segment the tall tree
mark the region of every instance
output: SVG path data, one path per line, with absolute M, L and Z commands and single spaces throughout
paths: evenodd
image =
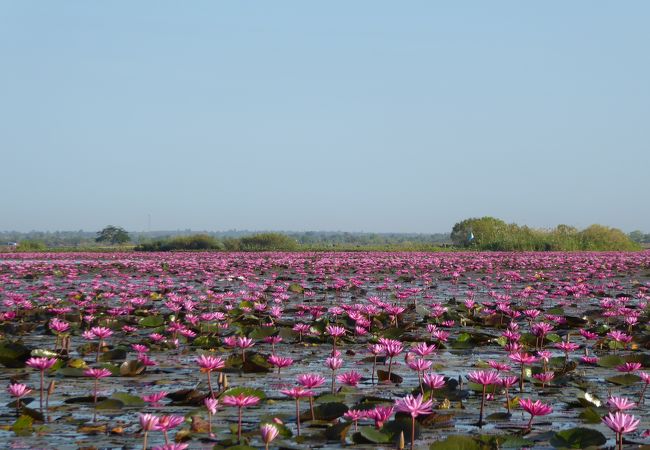
M 109 243 L 113 245 L 118 244 L 122 244 L 130 241 L 130 237 L 127 231 L 120 227 L 109 225 L 97 233 L 96 242 L 105 243 Z

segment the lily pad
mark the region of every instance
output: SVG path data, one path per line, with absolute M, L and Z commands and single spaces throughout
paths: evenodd
M 252 396 L 256 397 L 261 400 L 263 400 L 267 397 L 263 390 L 253 388 L 243 387 L 234 387 L 236 388 L 231 388 L 222 393 L 219 397 L 228 396 L 236 396 L 242 394 L 246 396 Z
M 0 344 L 0 364 L 1 364 L 8 368 L 20 368 L 25 367 L 25 362 L 31 355 L 31 349 L 20 343 L 16 342 L 5 341 Z
M 393 372 L 390 373 L 390 381 L 388 371 L 382 370 L 383 369 L 379 369 L 376 371 L 378 379 L 381 382 L 390 382 L 396 384 L 401 384 L 403 381 L 403 377 L 400 376 Z
M 96 406 L 98 410 L 117 409 L 121 409 L 125 406 L 123 402 L 117 399 L 110 398 L 99 402 Z
M 344 404 L 339 402 L 334 402 L 330 403 L 325 403 L 318 405 L 314 407 L 314 416 L 316 420 L 320 420 L 329 421 L 336 419 L 344 415 L 348 411 L 348 407 Z M 306 421 L 311 420 L 311 411 L 307 411 L 301 415 L 301 420 Z
M 105 362 L 116 360 L 121 360 L 126 359 L 127 353 L 125 349 L 118 348 L 116 349 L 110 350 L 101 354 L 100 355 L 99 360 Z
M 324 433 L 325 437 L 328 441 L 332 441 L 345 442 L 348 433 L 352 425 L 350 422 L 343 422 L 341 423 L 335 424 L 325 429 Z
M 359 428 L 358 432 L 353 435 L 353 441 L 356 443 L 369 443 L 378 444 L 390 442 L 391 438 L 391 434 L 388 434 L 371 426 L 365 426 Z
M 159 327 L 163 325 L 165 320 L 163 316 L 159 315 L 153 315 L 142 318 L 139 322 L 140 326 L 144 327 L 153 328 Z
M 551 445 L 556 448 L 568 448 L 583 449 L 592 446 L 603 446 L 607 441 L 606 437 L 601 432 L 588 428 L 578 427 L 557 432 L 550 440 Z
M 125 407 L 143 407 L 145 404 L 141 397 L 122 392 L 117 392 L 112 394 L 110 398 L 121 401 Z
M 617 385 L 626 386 L 635 384 L 639 382 L 641 378 L 635 374 L 627 373 L 628 374 L 618 375 L 606 378 L 606 381 Z

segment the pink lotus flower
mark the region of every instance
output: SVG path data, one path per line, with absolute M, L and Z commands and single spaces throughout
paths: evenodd
M 530 399 L 520 399 L 519 405 L 527 412 L 531 415 L 531 417 L 528 423 L 527 428 L 529 431 L 532 427 L 532 421 L 535 416 L 541 416 L 550 414 L 552 411 L 552 407 L 549 405 L 543 403 L 539 400 L 534 402 Z
M 337 376 L 337 380 L 341 383 L 350 386 L 354 387 L 358 384 L 361 379 L 361 375 L 359 372 L 352 370 L 354 371 L 345 372 Z
M 209 355 L 200 355 L 196 360 L 196 361 L 200 368 L 200 371 L 207 373 L 207 379 L 211 397 L 215 397 L 214 393 L 213 388 L 211 381 L 211 372 L 214 371 L 219 370 L 225 367 L 225 362 L 222 358 Z
M 325 383 L 326 379 L 320 375 L 313 373 L 308 374 L 302 374 L 297 376 L 298 383 L 304 387 L 309 389 L 313 389 L 321 386 Z M 315 415 L 313 405 L 313 395 L 309 396 L 310 410 L 312 420 L 315 420 Z
M 640 419 L 638 419 L 633 415 L 627 414 L 619 411 L 619 412 L 610 413 L 602 419 L 603 423 L 616 433 L 616 440 L 619 450 L 622 450 L 623 446 L 623 434 L 631 432 L 637 429 Z
M 168 433 L 172 429 L 177 427 L 182 424 L 185 420 L 184 416 L 174 415 L 164 415 L 159 417 L 159 420 L 157 425 L 157 429 L 163 432 L 164 437 L 167 445 L 169 444 Z
M 443 376 L 438 374 L 426 373 L 423 378 L 423 383 L 427 386 L 432 390 L 438 389 L 443 387 L 446 383 Z
M 334 393 L 335 385 L 335 378 L 336 370 L 340 369 L 342 367 L 343 361 L 341 358 L 335 357 L 328 357 L 325 362 L 327 367 L 328 367 L 332 370 L 331 387 L 331 392 Z
M 153 406 L 159 404 L 161 400 L 167 396 L 167 392 L 163 391 L 160 391 L 153 394 L 147 395 L 145 395 L 141 397 L 145 402 L 149 403 Z
M 375 425 L 377 429 L 382 429 L 383 425 L 390 417 L 394 411 L 394 406 L 377 406 L 373 409 L 368 411 L 367 416 L 375 421 Z
M 613 396 L 608 398 L 607 403 L 609 407 L 610 411 L 615 412 L 619 411 L 623 411 L 634 408 L 637 404 L 624 397 L 617 397 Z
M 424 400 L 422 394 L 415 397 L 409 394 L 405 397 L 401 399 L 397 399 L 395 403 L 395 410 L 408 413 L 414 418 L 420 415 L 428 414 L 432 413 L 432 409 L 433 403 L 431 400 Z
M 278 368 L 278 375 L 280 375 L 281 369 L 287 367 L 291 366 L 294 362 L 292 358 L 278 356 L 273 354 L 268 358 L 268 362 L 272 365 Z
M 260 433 L 263 441 L 265 445 L 265 449 L 268 450 L 270 444 L 279 434 L 279 430 L 275 425 L 268 423 L 260 425 Z
M 146 450 L 147 446 L 147 442 L 148 434 L 151 431 L 158 430 L 159 417 L 152 414 L 139 414 L 139 420 L 141 428 L 144 432 L 143 441 L 143 450 Z
M 204 398 L 204 404 L 208 412 L 208 423 L 209 429 L 208 431 L 211 436 L 212 434 L 212 416 L 217 413 L 218 401 L 217 399 L 210 397 Z
M 415 432 L 415 418 L 420 415 L 431 414 L 432 410 L 433 402 L 429 400 L 424 401 L 422 394 L 415 397 L 408 395 L 405 398 L 396 400 L 395 407 L 397 411 L 406 412 L 410 414 L 412 418 L 411 439 L 411 450 L 414 450 Z
M 483 415 L 486 396 L 486 389 L 488 385 L 497 384 L 499 380 L 499 376 L 497 372 L 491 371 L 473 371 L 468 374 L 467 378 L 472 382 L 482 385 L 482 397 L 481 402 L 479 419 L 478 426 L 482 428 L 483 422 Z
M 306 389 L 302 386 L 298 386 L 290 389 L 280 390 L 281 393 L 295 399 L 296 411 L 297 434 L 299 437 L 301 432 L 300 413 L 300 409 L 299 404 L 300 398 L 305 397 L 314 397 L 314 392 Z
M 26 365 L 40 371 L 40 409 L 43 409 L 44 380 L 44 371 L 52 367 L 58 361 L 57 358 L 34 357 L 30 358 L 26 361 Z
M 553 380 L 555 376 L 555 372 L 541 372 L 543 373 L 534 374 L 533 377 L 534 378 L 538 380 L 542 383 L 542 388 L 543 388 Z
M 367 411 L 365 410 L 349 409 L 343 416 L 344 418 L 353 422 L 354 426 L 354 431 L 358 431 L 358 421 L 363 418 L 367 416 Z
M 635 362 L 627 362 L 623 364 L 616 367 L 616 370 L 620 372 L 629 373 L 635 372 L 641 369 L 642 365 L 641 363 Z
M 25 384 L 13 383 L 8 386 L 7 391 L 11 396 L 16 398 L 16 406 L 17 412 L 19 415 L 20 407 L 20 399 L 32 392 L 32 389 L 28 388 Z
M 234 406 L 238 408 L 238 441 L 241 441 L 242 421 L 242 410 L 244 407 L 253 406 L 258 404 L 260 400 L 258 397 L 247 395 L 242 393 L 237 395 L 227 395 L 222 398 L 222 404 L 229 406 Z

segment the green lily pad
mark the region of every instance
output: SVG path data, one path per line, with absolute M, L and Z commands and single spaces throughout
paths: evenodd
M 153 328 L 162 326 L 164 324 L 165 320 L 163 316 L 159 315 L 151 315 L 153 316 L 149 316 L 142 318 L 139 322 L 140 326 L 145 327 Z
M 358 432 L 353 435 L 353 441 L 356 443 L 369 443 L 378 444 L 390 442 L 391 438 L 391 435 L 378 430 L 374 427 L 370 426 L 365 426 L 359 428 Z
M 110 398 L 121 401 L 125 407 L 143 407 L 145 404 L 141 397 L 122 392 L 117 392 L 112 394 Z
M 587 423 L 596 424 L 600 424 L 602 421 L 602 416 L 594 407 L 589 407 L 580 413 L 578 417 Z
M 8 368 L 20 368 L 25 367 L 25 362 L 31 355 L 31 349 L 20 343 L 8 341 L 5 341 L 0 344 L 0 364 L 1 364 Z
M 390 373 L 390 380 L 389 379 L 388 371 L 383 370 L 379 368 L 376 372 L 378 380 L 381 382 L 386 382 L 391 381 L 389 382 L 396 384 L 401 384 L 403 381 L 403 377 L 400 376 L 393 372 Z
M 325 429 L 324 433 L 325 437 L 328 441 L 332 441 L 345 442 L 348 433 L 352 425 L 350 422 L 343 422 L 341 423 L 335 424 Z
M 344 415 L 348 411 L 348 407 L 344 404 L 339 402 L 332 402 L 330 403 L 325 403 L 318 405 L 314 407 L 314 416 L 316 420 L 330 421 L 338 418 Z M 301 416 L 301 420 L 306 421 L 311 421 L 311 412 L 306 410 Z
M 110 350 L 101 354 L 100 355 L 99 360 L 105 362 L 116 360 L 122 360 L 126 359 L 127 353 L 126 349 L 118 348 L 116 349 Z
M 31 433 L 33 424 L 33 418 L 27 415 L 22 415 L 12 424 L 12 431 L 17 435 L 22 436 L 27 435 Z
M 99 402 L 96 406 L 98 410 L 121 409 L 125 406 L 123 402 L 119 400 L 110 398 Z
M 613 368 L 620 365 L 625 363 L 625 360 L 621 357 L 617 355 L 606 355 L 599 358 L 597 364 L 598 366 L 606 368 Z
M 625 386 L 632 385 L 638 383 L 641 379 L 639 376 L 629 373 L 626 374 L 613 376 L 605 379 L 609 382 L 618 385 Z
M 231 388 L 222 393 L 219 397 L 228 396 L 236 396 L 242 394 L 246 396 L 253 396 L 258 398 L 263 401 L 266 397 L 265 392 L 259 389 L 244 387 L 234 387 L 236 388 Z
M 583 449 L 592 446 L 603 446 L 607 441 L 606 437 L 601 432 L 588 428 L 578 427 L 557 432 L 550 440 L 551 445 L 556 448 L 568 448 Z

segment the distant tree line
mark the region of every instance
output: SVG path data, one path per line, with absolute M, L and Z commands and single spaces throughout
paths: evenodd
M 164 239 L 157 239 L 150 242 L 143 243 L 135 247 L 135 251 L 169 251 L 192 250 L 214 250 L 237 251 L 291 251 L 299 249 L 299 245 L 296 240 L 286 235 L 278 233 L 263 233 L 237 238 L 227 238 L 220 240 L 206 234 L 200 234 L 188 236 L 181 236 Z
M 635 230 L 628 234 L 629 238 L 635 242 L 643 244 L 650 244 L 650 233 L 644 233 L 638 230 Z
M 100 250 L 108 248 L 127 249 L 130 242 L 139 251 L 211 250 L 216 251 L 337 250 L 426 251 L 445 250 L 452 246 L 463 249 L 489 250 L 554 251 L 593 250 L 638 250 L 641 244 L 650 243 L 650 234 L 635 231 L 627 235 L 620 230 L 599 225 L 593 225 L 582 230 L 566 225 L 559 225 L 552 229 L 537 229 L 505 222 L 493 217 L 465 219 L 454 225 L 451 234 L 441 233 L 426 234 L 408 233 L 323 232 L 314 231 L 300 232 L 256 232 L 241 230 L 233 230 L 217 232 L 193 232 L 189 230 L 143 232 L 127 232 L 123 228 L 110 225 L 98 232 L 72 231 L 42 232 L 0 232 L 0 250 L 36 251 L 51 250 Z M 18 243 L 9 247 L 8 243 Z
M 455 224 L 451 233 L 451 240 L 455 246 L 480 250 L 509 251 L 569 251 L 584 250 L 588 251 L 623 250 L 637 250 L 641 247 L 621 230 L 596 224 L 590 226 L 582 230 L 566 225 L 559 225 L 552 229 L 536 229 L 515 224 L 508 224 L 502 220 L 491 217 L 465 219 Z
M 218 232 L 183 230 L 140 232 L 127 232 L 120 227 L 108 226 L 99 232 L 75 231 L 66 231 L 44 232 L 39 231 L 21 232 L 0 232 L 0 243 L 18 242 L 21 246 L 23 242 L 34 249 L 38 248 L 91 248 L 130 242 L 137 246 L 143 244 L 150 246 L 155 242 L 160 245 L 183 246 L 184 238 L 197 235 L 210 237 L 220 244 L 215 248 L 238 249 L 242 238 L 260 235 L 279 234 L 289 237 L 302 247 L 317 248 L 337 248 L 342 247 L 375 248 L 385 246 L 401 246 L 405 247 L 446 244 L 450 243 L 449 233 L 424 234 L 416 233 L 378 233 L 356 232 L 320 231 L 292 232 L 259 232 L 244 230 L 231 230 Z M 259 245 L 245 240 L 242 245 L 247 248 Z M 202 244 L 196 243 L 191 245 L 206 245 L 211 248 L 205 239 L 201 237 Z M 173 243 L 168 243 L 175 238 L 180 238 Z

